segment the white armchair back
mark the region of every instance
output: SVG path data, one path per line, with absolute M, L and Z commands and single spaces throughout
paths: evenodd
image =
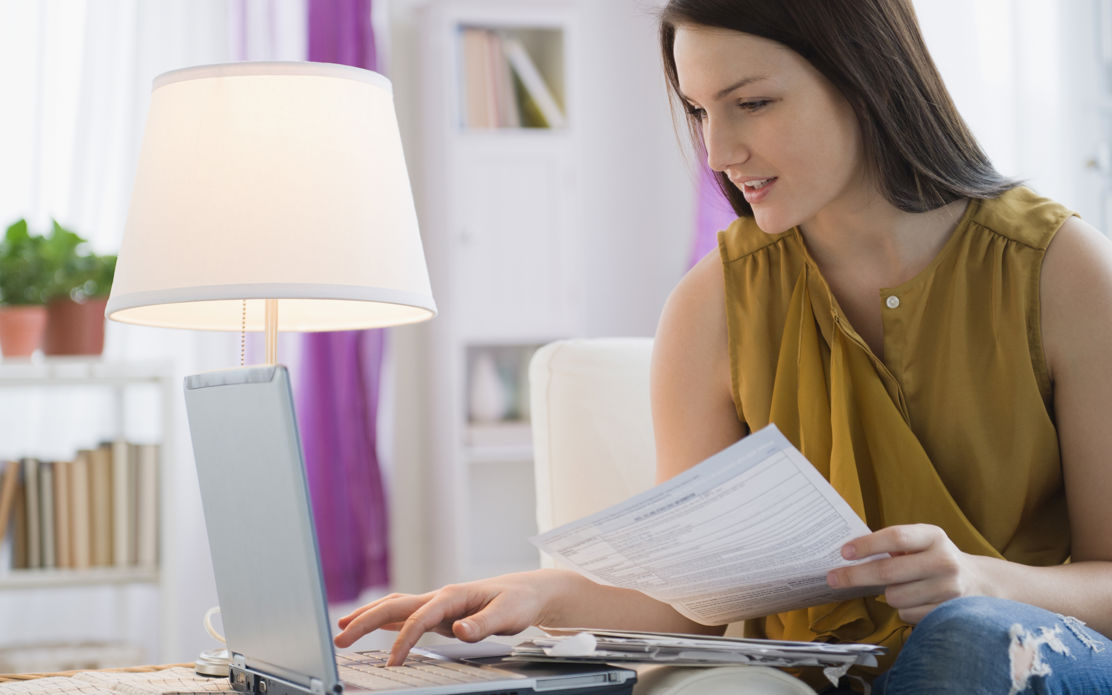
M 529 366 L 538 530 L 542 532 L 612 505 L 655 484 L 655 454 L 649 396 L 649 368 L 652 338 L 598 338 L 563 340 L 545 345 L 534 354 Z M 813 695 L 814 691 L 801 681 L 770 667 L 670 668 L 641 670 L 635 695 Z M 742 637 L 743 625 L 733 624 L 727 634 Z M 552 568 L 554 562 L 542 554 L 541 565 Z
M 564 340 L 548 344 L 537 351 L 530 362 L 531 416 L 534 445 L 538 531 L 542 532 L 605 508 L 654 485 L 655 457 L 649 398 L 649 367 L 652 338 L 597 338 Z M 553 566 L 549 559 L 542 557 L 542 566 Z

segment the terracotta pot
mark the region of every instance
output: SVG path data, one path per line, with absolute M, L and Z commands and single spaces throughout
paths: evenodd
M 79 302 L 66 298 L 52 299 L 47 306 L 48 319 L 43 340 L 43 352 L 47 355 L 101 355 L 104 345 L 106 296 Z
M 38 304 L 28 306 L 0 306 L 0 350 L 4 357 L 28 357 L 38 348 L 42 340 L 47 321 L 47 308 Z

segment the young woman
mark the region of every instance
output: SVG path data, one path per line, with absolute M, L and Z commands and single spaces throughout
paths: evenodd
M 653 351 L 652 400 L 659 480 L 669 478 L 773 421 L 876 531 L 843 547 L 844 557 L 891 556 L 830 573 L 831 586 L 885 586 L 883 595 L 767 616 L 757 627 L 770 638 L 876 642 L 891 650 L 874 683 L 881 692 L 1112 692 L 1112 532 L 1112 430 L 1102 422 L 1112 403 L 1112 252 L 1104 237 L 1062 207 L 996 173 L 953 106 L 920 37 L 910 0 L 672 0 L 662 12 L 661 37 L 666 76 L 739 219 L 720 235 L 720 248 L 694 267 L 675 289 L 663 312 Z M 542 570 L 449 587 L 423 595 L 392 595 L 344 617 L 336 643 L 344 647 L 372 629 L 399 629 L 391 660 L 399 663 L 421 634 L 431 630 L 470 641 L 543 623 L 719 634 L 636 592 L 596 585 L 571 572 Z

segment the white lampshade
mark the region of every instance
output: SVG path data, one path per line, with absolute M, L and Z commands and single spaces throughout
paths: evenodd
M 264 330 L 264 299 L 278 299 L 278 329 L 300 331 L 344 330 L 417 322 L 436 314 L 388 80 L 377 73 L 341 65 L 312 63 L 239 63 L 183 69 L 164 74 L 155 79 L 128 217 L 106 315 L 115 321 L 163 327 L 240 331 L 246 298 L 246 330 Z

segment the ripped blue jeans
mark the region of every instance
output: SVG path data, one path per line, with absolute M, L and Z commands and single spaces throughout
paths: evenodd
M 1112 693 L 1112 641 L 1074 618 L 1061 616 L 1034 606 L 996 598 L 970 597 L 948 601 L 932 611 L 916 626 L 892 667 L 874 681 L 873 695 L 916 695 L 929 693 L 996 694 L 1021 695 Z

